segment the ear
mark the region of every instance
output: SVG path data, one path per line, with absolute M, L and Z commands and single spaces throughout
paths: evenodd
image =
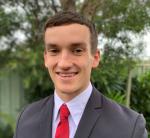
M 48 67 L 47 62 L 47 53 L 45 49 L 43 54 L 44 58 L 44 64 L 46 68 Z
M 96 68 L 99 64 L 100 60 L 100 51 L 97 49 L 93 57 L 93 61 L 92 68 Z

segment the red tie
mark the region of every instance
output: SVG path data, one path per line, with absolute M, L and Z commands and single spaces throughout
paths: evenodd
M 68 107 L 67 108 L 66 104 L 63 104 L 60 108 L 60 121 L 57 127 L 56 131 L 55 138 L 69 138 L 69 126 L 68 117 L 70 113 Z

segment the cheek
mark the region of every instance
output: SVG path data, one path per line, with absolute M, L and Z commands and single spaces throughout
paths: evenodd
M 50 69 L 55 65 L 56 59 L 48 56 L 48 54 L 45 54 L 44 57 L 44 63 L 46 68 Z
M 80 62 L 81 68 L 84 70 L 82 71 L 89 72 L 90 72 L 92 68 L 92 63 L 93 65 L 92 59 L 89 59 L 85 61 L 81 63 Z
M 50 60 L 46 60 L 45 62 L 45 66 L 48 70 L 49 74 L 52 75 L 52 71 L 54 67 L 55 62 L 54 64 L 54 62 Z
M 88 64 L 86 64 L 88 68 L 92 68 L 93 62 L 93 58 L 89 58 L 86 63 Z

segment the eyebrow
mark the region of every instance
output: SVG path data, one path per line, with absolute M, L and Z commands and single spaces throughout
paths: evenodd
M 71 46 L 75 47 L 80 46 L 85 47 L 87 45 L 85 43 L 81 42 L 74 42 L 76 43 L 72 43 Z
M 47 49 L 53 48 L 57 48 L 58 46 L 58 45 L 51 43 L 49 43 L 45 45 Z
M 73 48 L 80 47 L 81 47 L 85 48 L 86 46 L 87 45 L 83 42 L 74 42 L 69 45 L 69 46 Z M 58 45 L 53 43 L 49 43 L 45 45 L 47 49 L 54 48 L 55 48 L 62 47 Z

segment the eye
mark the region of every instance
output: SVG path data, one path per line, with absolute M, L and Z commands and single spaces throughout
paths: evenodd
M 60 50 L 56 48 L 51 48 L 47 49 L 48 53 L 53 56 L 57 55 L 58 54 Z
M 74 54 L 77 55 L 82 55 L 82 54 L 84 51 L 84 49 L 82 48 L 77 47 L 79 48 L 74 48 L 73 51 Z

